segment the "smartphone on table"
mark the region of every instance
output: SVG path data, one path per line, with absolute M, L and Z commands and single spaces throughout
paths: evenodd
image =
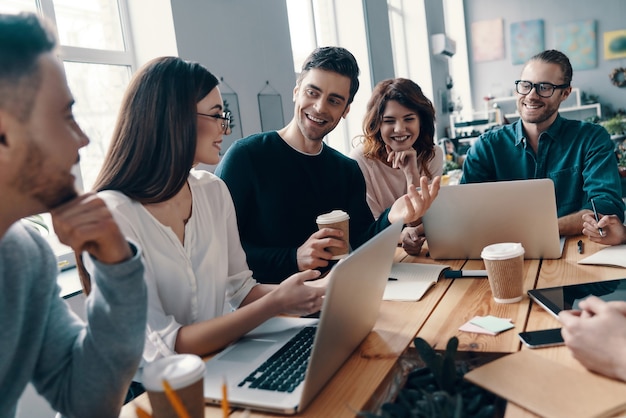
M 553 329 L 549 329 L 533 331 L 522 332 L 518 334 L 521 341 L 529 348 L 537 348 L 563 345 L 564 341 L 561 332 L 561 328 L 555 328 Z

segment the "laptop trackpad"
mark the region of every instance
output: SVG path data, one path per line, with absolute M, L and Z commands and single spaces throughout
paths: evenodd
M 248 363 L 253 359 L 263 354 L 270 347 L 275 344 L 276 341 L 251 339 L 240 341 L 229 350 L 221 355 L 219 359 L 221 361 L 243 362 Z

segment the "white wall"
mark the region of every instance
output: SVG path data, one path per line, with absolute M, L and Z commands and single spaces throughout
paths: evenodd
M 178 56 L 171 5 L 169 0 L 128 0 L 128 5 L 133 42 L 136 53 L 136 62 L 137 66 L 141 66 L 151 59 L 161 56 Z
M 184 59 L 196 61 L 202 64 L 218 77 L 223 77 L 225 82 L 238 94 L 241 116 L 240 120 L 234 122 L 241 124 L 243 136 L 262 131 L 256 95 L 265 87 L 267 81 L 282 97 L 283 116 L 285 121 L 290 120 L 293 114 L 292 93 L 295 83 L 287 10 L 285 0 L 266 0 L 262 1 L 248 0 L 171 0 L 171 4 L 179 56 Z

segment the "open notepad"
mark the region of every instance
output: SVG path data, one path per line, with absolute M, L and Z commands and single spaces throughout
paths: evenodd
M 407 263 L 394 263 L 391 268 L 390 279 L 386 286 L 383 298 L 384 300 L 405 301 L 419 301 L 429 288 L 437 282 L 440 275 L 443 270 L 450 267 L 449 265 L 433 264 Z
M 577 262 L 580 264 L 602 265 L 626 268 L 626 245 L 618 245 L 616 246 L 609 246 Z

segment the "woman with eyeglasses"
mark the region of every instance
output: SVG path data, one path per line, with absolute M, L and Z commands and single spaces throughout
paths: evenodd
M 319 278 L 319 273 L 311 270 L 295 274 L 279 285 L 258 284 L 253 278 L 240 243 L 233 203 L 227 188 L 221 180 L 209 172 L 193 169 L 198 163 L 217 164 L 223 135 L 230 131 L 230 116 L 225 113 L 217 78 L 201 65 L 173 57 L 162 57 L 147 63 L 133 78 L 124 98 L 109 150 L 94 187 L 107 204 L 125 235 L 142 246 L 148 292 L 148 320 L 143 361 L 150 361 L 177 353 L 207 354 L 222 348 L 271 317 L 283 313 L 302 315 L 320 311 L 324 288 L 306 285 L 305 281 Z
M 420 86 L 411 80 L 403 78 L 383 80 L 376 85 L 368 102 L 363 124 L 363 134 L 359 145 L 352 150 L 350 156 L 357 161 L 366 181 L 366 199 L 374 217 L 378 218 L 382 212 L 407 192 L 408 185 L 415 184 L 422 175 L 432 179 L 442 174 L 443 166 L 443 150 L 434 144 L 435 120 L 435 110 L 430 100 L 424 95 Z M 401 237 L 402 246 L 408 254 L 419 255 L 425 239 L 419 221 L 416 225 L 405 227 Z

